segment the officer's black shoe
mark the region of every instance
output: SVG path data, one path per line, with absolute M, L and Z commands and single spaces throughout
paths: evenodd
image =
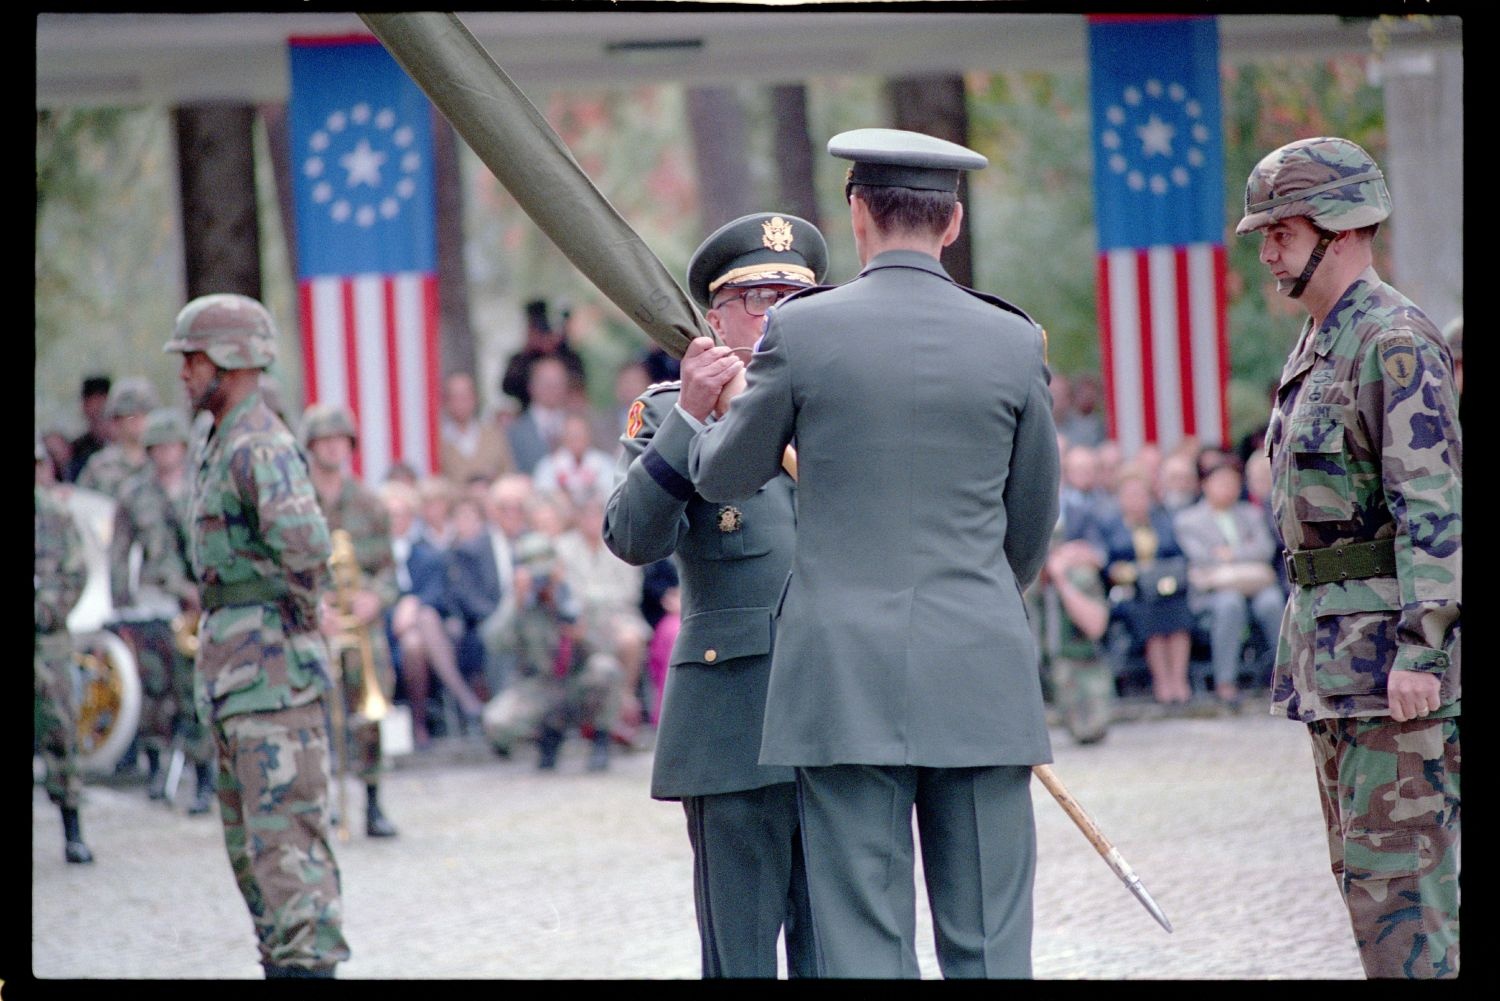
M 68 863 L 79 864 L 91 863 L 93 859 L 92 853 L 82 839 L 79 819 L 76 809 L 62 808 L 62 814 L 65 836 L 65 858 Z
M 158 749 L 148 747 L 145 751 L 148 762 L 148 795 L 151 800 L 161 800 L 165 798 L 165 790 L 167 778 L 165 770 L 160 767 L 160 754 Z
M 195 763 L 196 785 L 195 796 L 187 811 L 189 815 L 201 815 L 210 811 L 215 792 L 214 781 L 209 764 L 205 762 Z
M 587 765 L 587 770 L 595 772 L 607 770 L 609 766 L 610 755 L 611 735 L 607 730 L 600 730 L 594 735 L 590 754 Z
M 335 972 L 333 967 L 314 969 L 304 967 L 263 964 L 265 979 L 309 978 L 330 979 L 335 978 Z
M 537 742 L 539 751 L 538 770 L 556 770 L 558 755 L 564 738 L 563 732 L 549 727 L 544 727 L 538 737 Z
M 383 815 L 378 802 L 378 786 L 372 785 L 367 785 L 367 821 L 366 828 L 367 836 L 375 838 L 382 838 L 395 837 L 398 832 L 392 823 Z

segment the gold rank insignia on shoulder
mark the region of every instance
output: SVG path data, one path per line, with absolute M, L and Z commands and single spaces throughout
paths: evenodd
M 763 245 L 775 252 L 784 252 L 792 246 L 793 240 L 793 232 L 791 223 L 780 216 L 776 216 L 762 224 L 763 228 Z
M 1387 374 L 1404 389 L 1410 385 L 1415 376 L 1417 367 L 1415 344 L 1410 334 L 1398 333 L 1386 339 L 1380 350 L 1382 364 Z
M 627 415 L 626 428 L 626 436 L 632 438 L 638 435 L 644 424 L 643 414 L 645 407 L 645 400 L 637 399 L 630 408 Z
M 1045 328 L 1039 325 L 1038 328 L 1040 331 L 1043 342 L 1044 358 L 1044 365 L 1049 363 L 1048 353 L 1049 351 L 1049 345 L 1048 336 Z
M 717 517 L 717 527 L 723 533 L 731 533 L 740 530 L 743 524 L 743 514 L 739 509 L 733 506 L 720 507 Z

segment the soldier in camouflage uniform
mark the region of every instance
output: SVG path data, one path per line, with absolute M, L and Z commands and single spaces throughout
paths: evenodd
M 65 860 L 70 863 L 92 863 L 93 855 L 83 840 L 78 813 L 82 789 L 77 757 L 76 717 L 70 664 L 73 651 L 66 618 L 82 596 L 87 574 L 81 537 L 69 509 L 47 488 L 34 484 L 34 739 L 46 767 L 45 786 L 49 799 L 60 807 L 65 835 Z M 38 439 L 35 452 L 37 465 L 46 461 L 46 453 Z
M 320 597 L 329 584 L 330 538 L 304 460 L 290 432 L 262 400 L 258 388 L 259 372 L 274 360 L 276 331 L 263 305 L 239 294 L 215 294 L 194 299 L 183 308 L 164 350 L 184 354 L 180 374 L 194 409 L 211 411 L 214 422 L 197 448 L 188 520 L 191 564 L 198 581 L 202 610 L 194 693 L 200 716 L 210 724 L 218 756 L 218 800 L 231 867 L 252 918 L 266 977 L 332 977 L 336 964 L 350 955 L 341 927 L 340 877 L 329 836 L 329 744 L 324 694 L 330 686 L 327 647 L 318 627 Z
M 1028 593 L 1032 625 L 1037 634 L 1043 672 L 1050 684 L 1053 703 L 1071 737 L 1080 745 L 1103 741 L 1111 721 L 1115 699 L 1115 685 L 1112 666 L 1100 642 L 1109 624 L 1110 608 L 1100 571 L 1105 562 L 1103 553 L 1081 535 L 1088 526 L 1079 526 L 1072 538 L 1064 534 L 1064 524 L 1060 518 L 1045 569 Z
M 1390 214 L 1389 196 L 1380 170 L 1364 150 L 1343 138 L 1315 138 L 1291 143 L 1265 157 L 1250 174 L 1240 234 L 1263 231 L 1261 259 L 1277 280 L 1277 290 L 1297 300 L 1310 315 L 1284 369 L 1268 430 L 1274 516 L 1286 545 L 1292 592 L 1281 630 L 1273 686 L 1273 712 L 1307 723 L 1312 737 L 1333 868 L 1348 908 L 1365 971 L 1371 977 L 1453 977 L 1459 973 L 1461 484 L 1461 446 L 1450 355 L 1434 323 L 1372 268 L 1372 242 L 1377 225 Z
M 504 646 L 514 652 L 513 681 L 483 710 L 484 733 L 498 752 L 508 755 L 517 742 L 535 739 L 539 749 L 538 768 L 554 770 L 565 735 L 570 726 L 592 727 L 593 743 L 588 765 L 590 771 L 607 769 L 611 722 L 619 717 L 623 688 L 622 671 L 615 657 L 589 648 L 579 622 L 582 609 L 563 578 L 551 540 L 539 532 L 530 532 L 518 539 L 515 546 L 514 605 L 508 619 L 497 626 Z
M 310 457 L 312 480 L 331 533 L 342 529 L 350 534 L 363 587 L 347 596 L 358 624 L 369 640 L 375 674 L 387 705 L 394 693 L 395 677 L 384 628 L 385 615 L 399 596 L 388 512 L 381 498 L 349 472 L 349 462 L 358 441 L 353 416 L 344 408 L 328 404 L 313 404 L 306 409 L 301 422 L 301 442 Z M 379 778 L 383 767 L 379 722 L 359 713 L 367 694 L 360 649 L 350 643 L 334 647 L 341 668 L 346 744 L 335 752 L 349 755 L 349 762 L 366 787 L 366 830 L 369 837 L 394 837 L 397 833 L 395 826 L 384 816 L 379 803 Z M 341 635 L 332 591 L 324 597 L 325 634 L 331 638 Z
M 156 393 L 148 381 L 138 376 L 121 380 L 112 387 L 106 403 L 106 413 L 111 421 L 114 432 L 114 440 L 89 459 L 78 475 L 77 486 L 99 492 L 118 500 L 120 488 L 126 480 L 148 468 L 143 436 L 147 414 L 157 406 Z
M 185 464 L 189 430 L 183 414 L 175 408 L 160 408 L 147 417 L 143 441 L 151 465 L 122 483 L 109 545 L 110 585 L 114 607 L 121 620 L 119 631 L 133 649 L 140 669 L 144 697 L 140 736 L 149 766 L 148 793 L 152 799 L 165 799 L 168 770 L 162 767 L 162 756 L 176 741 L 196 772 L 196 790 L 189 814 L 208 813 L 213 795 L 212 744 L 197 717 L 192 701 L 193 669 L 191 656 L 180 649 L 173 627 L 174 617 L 197 618 L 198 594 L 189 559 L 185 525 L 190 485 Z M 131 550 L 140 547 L 139 579 L 131 582 Z

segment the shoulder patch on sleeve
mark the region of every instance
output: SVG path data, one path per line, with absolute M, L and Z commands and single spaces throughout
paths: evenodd
M 1405 331 L 1396 331 L 1381 339 L 1379 349 L 1382 366 L 1388 376 L 1402 388 L 1410 386 L 1418 370 L 1415 342 L 1411 334 Z
M 645 407 L 645 400 L 637 398 L 633 403 L 628 411 L 625 430 L 625 436 L 633 438 L 638 435 L 644 424 L 643 414 Z

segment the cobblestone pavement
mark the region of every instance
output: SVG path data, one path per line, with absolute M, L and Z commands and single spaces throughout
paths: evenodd
M 372 842 L 356 824 L 351 841 L 338 847 L 352 959 L 338 969 L 341 979 L 537 979 L 696 978 L 699 970 L 689 851 L 681 808 L 648 799 L 650 752 L 618 754 L 607 773 L 586 773 L 581 742 L 567 744 L 558 773 L 539 774 L 524 751 L 515 762 L 497 759 L 482 746 L 453 742 L 417 757 L 399 759 L 383 785 L 382 804 L 401 831 L 398 839 Z M 1116 724 L 1101 745 L 1079 747 L 1054 729 L 1055 770 L 1119 848 L 1176 928 L 1167 935 L 1120 883 L 1038 783 L 1033 783 L 1039 843 L 1035 904 L 1034 972 L 1043 979 L 1345 979 L 1363 976 L 1345 914 L 1330 872 L 1305 728 L 1281 719 L 1249 713 L 1240 717 L 1148 719 Z M 81 817 L 96 864 L 70 867 L 63 860 L 60 819 L 39 786 L 33 790 L 31 973 L 38 978 L 250 979 L 260 977 L 249 919 L 232 881 L 217 821 L 149 802 L 140 782 L 115 780 L 89 784 Z M 925 977 L 938 977 L 925 902 L 919 892 L 919 955 Z M 362 790 L 350 783 L 350 813 L 362 819 Z M 25 979 L 23 971 L 0 969 L 0 979 Z

